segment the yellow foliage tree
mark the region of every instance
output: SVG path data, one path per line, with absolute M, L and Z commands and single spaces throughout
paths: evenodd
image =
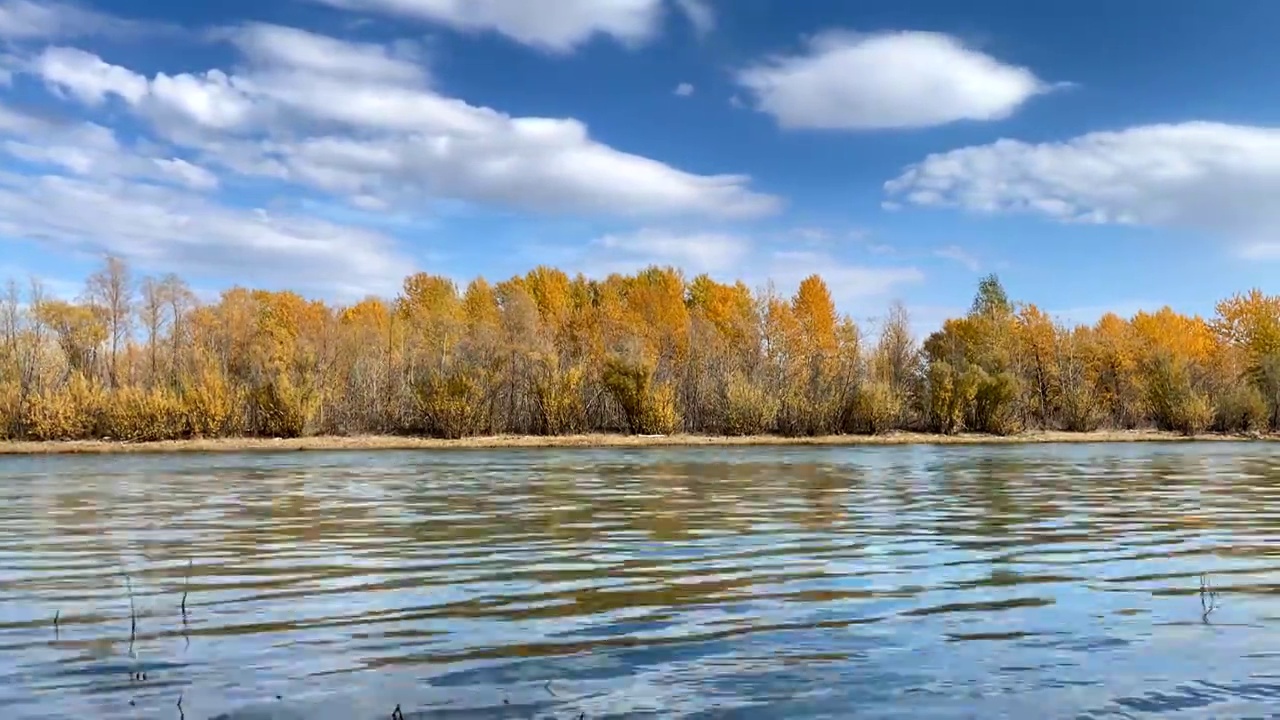
M 832 290 L 818 274 L 803 279 L 789 296 L 657 266 L 596 280 L 544 266 L 493 285 L 479 277 L 460 290 L 450 278 L 423 273 L 408 276 L 395 299 L 368 298 L 340 307 L 285 291 L 232 287 L 202 305 L 177 277 L 145 278 L 135 290 L 129 269 L 117 258 L 89 279 L 83 303 L 50 299 L 34 284 L 25 298 L 13 282 L 0 293 L 0 439 L 52 440 L 109 437 L 128 441 L 246 435 L 286 437 L 315 433 L 425 433 L 447 437 L 506 432 L 557 434 L 601 431 L 811 435 L 908 429 L 1011 433 L 1029 424 L 1073 430 L 1154 426 L 1191 434 L 1205 431 L 1260 432 L 1280 426 L 1280 299 L 1252 290 L 1221 301 L 1211 321 L 1165 308 L 1124 318 L 1108 313 L 1091 326 L 1065 327 L 1035 305 L 1013 302 L 996 276 L 982 278 L 968 313 L 949 319 L 917 346 L 904 306 L 894 305 L 872 344 L 838 307 Z

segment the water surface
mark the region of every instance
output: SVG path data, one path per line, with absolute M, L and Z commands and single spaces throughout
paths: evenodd
M 0 718 L 204 718 L 252 706 L 319 718 L 387 718 L 398 703 L 407 718 L 1143 718 L 1278 717 L 1280 706 L 1280 453 L 1263 443 L 1050 446 L 543 450 L 0 458 Z M 1199 588 L 1203 572 L 1217 593 L 1216 609 L 1204 618 Z

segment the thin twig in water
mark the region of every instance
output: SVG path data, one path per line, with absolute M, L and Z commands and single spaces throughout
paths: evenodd
M 181 692 L 177 702 L 177 709 L 179 710 L 180 716 L 179 720 L 185 720 L 185 714 L 182 706 L 183 696 Z
M 55 616 L 53 622 L 55 629 L 55 639 L 60 635 L 60 627 L 59 623 L 60 617 L 60 609 L 55 611 Z
M 548 693 L 554 697 L 558 697 L 558 695 L 552 690 L 551 685 L 551 681 L 549 678 L 545 683 L 544 687 Z
M 189 559 L 187 570 L 184 579 L 184 591 L 182 596 L 181 607 L 182 614 L 185 622 L 187 613 L 186 608 L 186 603 L 188 592 L 189 582 L 192 565 L 192 561 Z
M 1202 609 L 1202 622 L 1207 623 L 1212 612 L 1217 609 L 1217 603 L 1218 595 L 1217 591 L 1212 589 L 1207 573 L 1200 574 L 1200 589 L 1199 593 Z
M 404 717 L 400 704 L 397 704 L 394 709 L 391 715 L 392 720 L 404 720 Z
M 132 653 L 134 644 L 136 637 L 136 611 L 132 589 L 130 576 L 125 571 L 124 576 L 129 599 L 130 607 L 131 630 L 130 637 L 130 653 Z
M 185 647 L 189 647 L 190 643 L 188 616 L 186 607 L 189 585 L 190 576 L 193 562 L 189 559 L 185 577 L 184 578 L 184 589 L 181 602 L 181 607 L 183 631 L 183 635 L 185 643 Z

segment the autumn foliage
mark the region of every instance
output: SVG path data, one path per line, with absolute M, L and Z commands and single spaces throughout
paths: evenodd
M 48 297 L 39 284 L 10 283 L 0 300 L 0 439 L 56 440 L 106 437 L 131 441 L 227 436 L 293 437 L 310 434 L 404 433 L 452 438 L 490 434 L 566 434 L 586 432 L 820 435 L 915 430 L 1006 434 L 1037 428 L 1073 430 L 1152 427 L 1192 434 L 1204 431 L 1265 432 L 1280 429 L 1280 299 L 1254 291 L 1222 301 L 1212 319 L 1183 316 L 1168 308 L 1127 318 L 1107 314 L 1092 326 L 1065 326 L 1034 306 L 1009 300 L 995 276 L 982 280 L 971 309 L 917 344 L 902 306 L 894 305 L 872 338 L 837 311 L 830 290 L 819 276 L 806 278 L 792 297 L 657 267 L 596 281 L 544 267 L 493 285 L 479 278 L 462 289 L 446 278 L 417 273 L 405 280 L 400 296 L 336 307 L 291 293 L 233 288 L 205 305 L 176 277 L 134 279 L 123 262 L 109 257 L 75 303 Z

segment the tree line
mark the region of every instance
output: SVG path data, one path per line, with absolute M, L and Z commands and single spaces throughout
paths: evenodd
M 894 303 L 874 339 L 837 311 L 827 284 L 817 275 L 805 279 L 792 297 L 657 267 L 595 281 L 544 266 L 494 285 L 479 277 L 461 289 L 448 278 L 421 273 L 407 277 L 398 296 L 337 307 L 290 292 L 232 288 L 205 304 L 176 276 L 136 278 L 124 261 L 108 256 L 75 302 L 51 297 L 38 282 L 9 282 L 0 299 L 0 439 L 45 440 L 100 438 L 133 441 L 232 436 L 293 437 L 310 434 L 418 434 L 450 438 L 494 434 L 562 435 L 583 432 L 818 435 L 908 430 L 1008 434 L 1035 428 L 1073 430 L 1152 427 L 1183 432 L 1262 432 L 1280 429 L 1280 299 L 1255 290 L 1221 301 L 1209 320 L 1164 309 L 1127 318 L 1108 313 L 1092 325 L 1065 325 L 1032 304 L 1011 301 L 995 275 L 982 279 L 971 308 L 917 344 L 903 305 Z

